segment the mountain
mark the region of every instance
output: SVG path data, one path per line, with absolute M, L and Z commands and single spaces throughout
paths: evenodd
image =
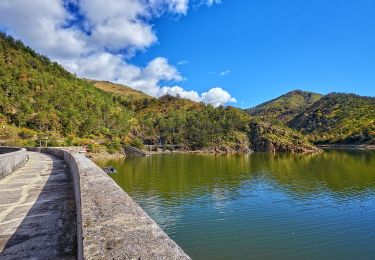
M 303 91 L 299 90 L 294 90 L 283 95 L 275 99 L 268 101 L 257 106 L 246 110 L 250 115 L 263 118 L 270 119 L 275 119 L 287 122 L 291 120 L 300 113 L 320 99 L 322 95 L 316 93 Z
M 135 116 L 141 126 L 136 130 L 136 135 L 141 139 L 143 143 L 150 145 L 159 143 L 176 144 L 181 144 L 196 149 L 208 148 L 208 150 L 215 152 L 246 152 L 250 148 L 255 151 L 286 152 L 296 153 L 317 152 L 320 150 L 309 143 L 307 139 L 296 131 L 282 124 L 274 125 L 259 122 L 253 119 L 240 109 L 228 106 L 228 107 L 215 108 L 186 99 L 166 95 L 157 99 L 153 98 L 143 102 L 139 106 L 135 108 Z M 118 93 L 127 97 L 128 91 Z
M 325 96 L 315 93 L 296 90 L 285 94 L 277 98 L 246 110 L 252 116 L 258 118 L 265 122 L 276 124 L 284 124 L 293 129 L 299 132 L 314 143 L 357 144 L 375 144 L 375 98 L 359 96 L 354 94 L 336 93 L 332 93 Z
M 59 145 L 56 141 L 64 137 L 67 145 L 75 144 L 75 138 L 86 138 L 90 136 L 100 136 L 107 140 L 118 138 L 129 130 L 129 120 L 134 112 L 122 105 L 122 100 L 100 89 L 68 72 L 55 62 L 51 62 L 48 58 L 38 54 L 30 48 L 4 34 L 0 34 L 0 120 L 4 124 L 0 139 L 6 140 L 14 140 L 20 138 L 29 144 L 33 144 L 33 140 L 47 137 L 50 138 L 50 144 Z
M 39 54 L 23 44 L 4 34 L 0 34 L 0 143 L 10 145 L 37 145 L 48 140 L 48 146 L 59 146 L 86 145 L 94 152 L 106 151 L 113 152 L 120 150 L 122 145 L 131 145 L 142 148 L 144 144 L 155 145 L 177 145 L 186 150 L 201 150 L 226 153 L 239 152 L 246 152 L 250 149 L 264 151 L 310 152 L 315 150 L 302 135 L 284 125 L 267 125 L 256 123 L 254 118 L 241 109 L 230 107 L 216 107 L 169 95 L 155 98 L 125 86 L 104 81 L 96 81 L 81 79 L 68 72 L 58 64 Z
M 345 143 L 349 144 L 362 143 L 375 144 L 375 97 L 365 97 L 352 94 L 332 93 L 323 97 L 294 118 L 287 125 L 299 131 L 303 134 L 308 136 L 311 140 L 317 143 Z

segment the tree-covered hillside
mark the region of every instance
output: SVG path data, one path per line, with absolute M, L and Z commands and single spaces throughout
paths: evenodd
M 21 131 L 17 134 L 26 139 L 35 139 L 36 135 L 49 136 L 53 139 L 71 136 L 75 137 L 102 136 L 109 138 L 119 137 L 129 131 L 129 119 L 134 113 L 122 105 L 120 99 L 97 88 L 63 69 L 61 66 L 45 57 L 38 54 L 28 47 L 10 37 L 0 33 L 0 116 L 2 123 L 6 123 L 10 126 L 3 129 L 1 139 L 15 139 L 15 130 L 11 127 L 16 127 Z
M 300 152 L 308 150 L 298 148 L 311 146 L 302 136 L 285 126 L 280 125 L 276 129 L 253 123 L 254 119 L 243 110 L 231 107 L 214 108 L 213 106 L 167 95 L 157 99 L 130 88 L 108 82 L 80 79 L 65 70 L 61 66 L 4 34 L 0 34 L 0 143 L 12 145 L 38 145 L 48 139 L 48 145 L 59 146 L 88 144 L 93 151 L 107 149 L 111 152 L 120 149 L 121 145 L 128 144 L 141 147 L 145 144 L 156 145 L 177 145 L 187 150 L 203 149 L 214 152 L 246 152 L 250 149 L 261 150 Z M 254 141 L 255 137 L 268 147 L 256 145 Z
M 281 123 L 274 122 L 272 123 L 266 122 L 263 120 L 253 119 L 250 124 L 250 133 L 249 137 L 251 143 L 251 147 L 255 150 L 264 152 L 269 151 L 276 152 L 274 151 L 285 152 L 301 153 L 312 152 L 318 152 L 317 148 L 308 142 L 307 138 L 302 135 L 294 130 L 289 128 Z
M 250 115 L 263 118 L 269 121 L 275 119 L 287 122 L 291 120 L 297 115 L 313 104 L 320 99 L 322 95 L 316 93 L 303 91 L 299 90 L 295 90 L 287 93 L 275 99 L 268 101 L 257 106 L 253 108 L 247 109 Z
M 371 144 L 375 143 L 375 97 L 362 97 L 354 94 L 334 93 L 323 96 L 319 94 L 297 90 L 288 93 L 268 102 L 247 110 L 249 114 L 266 122 L 276 124 L 284 124 L 298 131 L 314 143 Z
M 375 97 L 363 97 L 352 94 L 333 93 L 325 96 L 308 108 L 303 112 L 290 121 L 289 126 L 300 131 L 304 134 L 308 135 L 311 140 L 317 143 L 360 143 L 375 144 Z
M 231 107 L 223 107 L 215 108 L 212 106 L 194 102 L 189 100 L 171 96 L 163 96 L 157 100 L 147 103 L 141 110 L 137 111 L 136 116 L 141 125 L 140 130 L 140 134 L 145 142 L 151 144 L 159 143 L 178 144 L 183 144 L 193 149 L 201 149 L 205 147 L 209 147 L 216 151 L 237 151 L 244 152 L 249 150 L 248 132 L 249 116 L 241 110 Z

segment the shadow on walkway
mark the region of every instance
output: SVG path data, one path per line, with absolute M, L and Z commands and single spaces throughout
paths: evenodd
M 0 259 L 75 259 L 77 254 L 76 227 L 76 216 L 74 196 L 73 180 L 68 167 L 62 160 L 47 154 L 42 154 L 47 157 L 46 162 L 52 159 L 52 173 L 42 172 L 42 176 L 49 175 L 48 179 L 33 205 L 28 211 L 26 216 L 9 239 L 0 255 Z M 37 194 L 40 188 L 36 185 L 30 189 L 27 201 L 32 201 L 36 199 L 29 199 Z M 26 206 L 19 206 L 10 214 L 9 218 L 16 218 Z

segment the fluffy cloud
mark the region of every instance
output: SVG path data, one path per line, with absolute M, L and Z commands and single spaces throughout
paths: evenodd
M 90 50 L 83 34 L 73 28 L 64 28 L 68 22 L 73 17 L 66 10 L 60 1 L 54 0 L 35 0 L 31 1 L 23 0 L 2 0 L 0 3 L 0 24 L 9 30 L 8 32 L 21 39 L 37 50 L 47 55 L 55 57 L 60 57 L 64 56 L 75 57 Z
M 138 0 L 83 0 L 79 2 L 78 8 L 85 19 L 86 30 L 90 32 L 90 36 L 89 38 L 90 44 L 103 49 L 109 49 L 114 51 L 124 49 L 130 49 L 132 53 L 137 50 L 146 48 L 155 42 L 158 39 L 152 30 L 152 26 L 144 19 L 150 16 L 149 9 Z
M 229 103 L 237 102 L 235 98 L 234 98 L 226 91 L 221 88 L 218 87 L 210 89 L 208 92 L 205 92 L 200 95 L 195 91 L 187 91 L 182 88 L 178 86 L 173 86 L 175 87 L 163 87 L 159 93 L 159 95 L 163 95 L 167 94 L 175 96 L 181 96 L 179 97 L 185 98 L 198 102 L 203 102 L 207 104 L 211 104 L 215 107 Z
M 235 98 L 231 97 L 231 95 L 226 91 L 221 88 L 218 87 L 210 89 L 208 92 L 205 92 L 200 95 L 195 91 L 187 91 L 182 88 L 178 86 L 173 86 L 175 87 L 165 87 L 161 88 L 160 95 L 164 95 L 167 94 L 175 96 L 179 96 L 183 98 L 189 99 L 198 102 L 202 102 L 207 104 L 211 104 L 215 107 L 229 103 L 237 102 Z
M 148 94 L 158 97 L 167 94 L 189 99 L 198 102 L 202 102 L 216 106 L 223 105 L 230 102 L 237 102 L 227 91 L 220 88 L 213 88 L 199 96 L 198 92 L 192 90 L 188 91 L 179 86 L 175 86 L 171 87 L 167 86 L 160 87 L 161 82 L 168 81 L 181 81 L 183 78 L 177 69 L 173 66 L 169 64 L 167 58 L 159 57 L 151 61 L 143 68 L 125 63 L 121 57 L 105 53 L 106 54 L 92 55 L 83 59 L 75 60 L 74 64 L 64 60 L 64 65 L 71 70 L 77 72 L 84 77 L 89 78 L 96 78 L 104 80 L 115 81 L 122 84 L 131 86 L 136 89 L 143 91 Z
M 211 104 L 214 106 L 219 106 L 225 104 L 229 102 L 236 102 L 236 99 L 232 97 L 231 96 L 228 92 L 218 87 L 217 87 L 209 90 L 209 91 L 202 94 L 202 101 L 205 103 Z
M 135 66 L 129 63 L 130 59 L 140 50 L 145 50 L 157 41 L 151 20 L 166 13 L 181 15 L 187 14 L 190 0 L 51 0 L 0 0 L 0 28 L 5 28 L 6 32 L 20 39 L 38 51 L 61 63 L 64 67 L 82 77 L 113 81 L 127 85 L 155 96 L 166 94 L 177 95 L 197 101 L 214 104 L 215 106 L 235 101 L 229 93 L 219 88 L 214 88 L 200 95 L 195 91 L 187 91 L 179 86 L 161 86 L 168 82 L 175 83 L 184 80 L 179 71 L 169 63 L 166 58 L 158 57 L 152 60 L 144 67 Z M 222 1 L 217 0 L 205 0 L 200 2 L 209 6 Z
M 200 96 L 199 95 L 196 91 L 187 91 L 182 88 L 178 86 L 173 86 L 175 87 L 165 87 L 161 88 L 160 93 L 160 95 L 164 95 L 168 94 L 174 96 L 178 96 L 198 102 L 202 101 Z

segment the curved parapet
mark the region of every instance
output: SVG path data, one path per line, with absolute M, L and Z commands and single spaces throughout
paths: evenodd
M 125 192 L 101 169 L 84 155 L 71 151 L 54 148 L 30 148 L 30 150 L 48 153 L 63 159 L 69 167 L 73 175 L 77 216 L 77 221 L 78 259 L 191 259 L 147 214 L 129 195 Z
M 0 147 L 0 178 L 2 178 L 15 170 L 27 160 L 26 149 L 22 148 Z

